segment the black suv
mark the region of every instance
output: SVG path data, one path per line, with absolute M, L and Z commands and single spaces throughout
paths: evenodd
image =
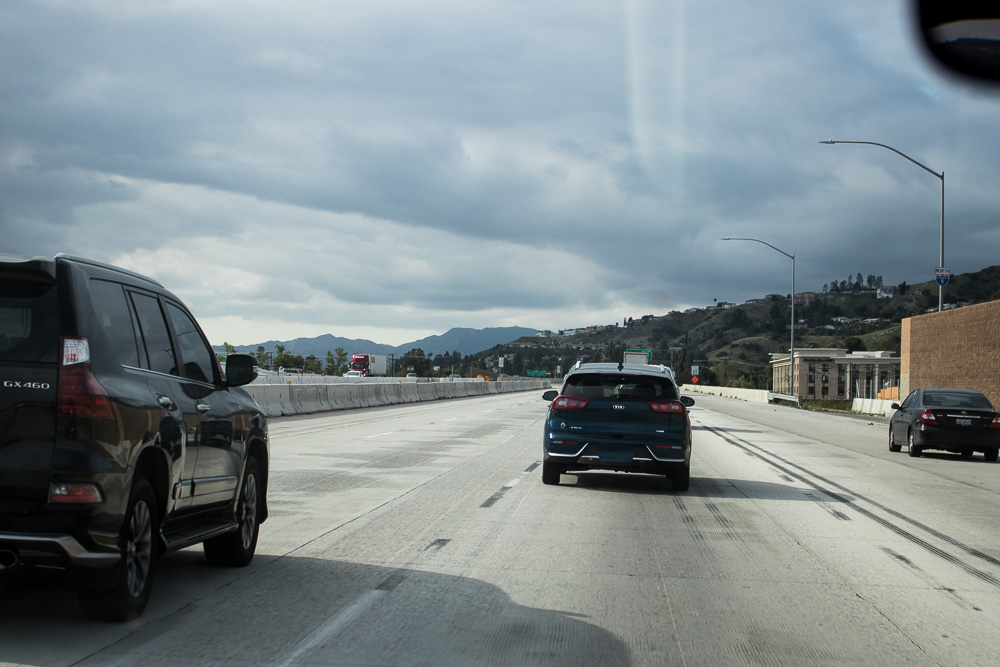
M 246 391 L 239 388 L 255 379 L 254 357 L 230 354 L 223 374 L 216 356 L 182 301 L 151 279 L 116 267 L 68 255 L 44 258 L 0 254 L 0 570 L 14 571 L 27 565 L 66 569 L 87 615 L 110 620 L 128 620 L 141 614 L 149 598 L 157 556 L 201 542 L 211 564 L 245 566 L 254 556 L 260 524 L 266 519 L 269 448 L 266 419 Z

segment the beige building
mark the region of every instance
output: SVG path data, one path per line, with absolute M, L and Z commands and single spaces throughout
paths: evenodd
M 832 348 L 803 348 L 795 350 L 795 395 L 804 400 L 828 399 L 833 400 L 850 400 L 856 398 L 877 398 L 881 390 L 900 385 L 901 358 L 888 351 L 860 351 L 848 353 L 846 349 Z M 791 395 L 789 354 L 771 353 L 772 383 L 772 393 Z

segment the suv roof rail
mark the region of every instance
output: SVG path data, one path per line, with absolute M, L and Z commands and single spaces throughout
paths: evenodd
M 55 255 L 55 260 L 63 259 L 94 266 L 124 274 L 146 281 L 163 289 L 164 286 L 158 281 L 142 274 L 110 264 L 78 256 L 66 253 L 59 253 Z

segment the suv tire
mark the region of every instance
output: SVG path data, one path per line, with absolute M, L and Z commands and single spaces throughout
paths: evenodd
M 250 563 L 254 555 L 259 534 L 260 499 L 262 491 L 260 469 L 255 459 L 251 456 L 247 461 L 243 482 L 240 492 L 236 513 L 238 527 L 236 531 L 207 540 L 204 544 L 204 553 L 209 563 L 216 566 L 243 567 Z
M 688 491 L 690 484 L 690 464 L 682 466 L 678 466 L 670 473 L 671 485 L 672 490 L 677 491 Z
M 112 589 L 78 589 L 78 600 L 84 613 L 95 619 L 110 621 L 126 621 L 138 618 L 147 604 L 152 587 L 156 558 L 154 539 L 158 534 L 156 501 L 151 486 L 143 477 L 136 475 L 120 537 L 122 560 L 118 567 L 117 581 Z
M 550 485 L 557 485 L 560 483 L 560 479 L 562 472 L 556 465 L 547 461 L 543 461 L 542 466 L 542 478 L 543 484 Z

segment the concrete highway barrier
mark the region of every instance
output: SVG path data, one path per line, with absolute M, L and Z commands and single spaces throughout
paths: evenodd
M 521 379 L 487 382 L 476 380 L 446 381 L 403 381 L 397 378 L 369 378 L 347 381 L 341 378 L 324 378 L 320 376 L 264 376 L 245 387 L 266 415 L 272 417 L 309 414 L 396 404 L 448 399 L 502 393 L 528 391 L 542 391 L 552 388 L 552 379 Z

